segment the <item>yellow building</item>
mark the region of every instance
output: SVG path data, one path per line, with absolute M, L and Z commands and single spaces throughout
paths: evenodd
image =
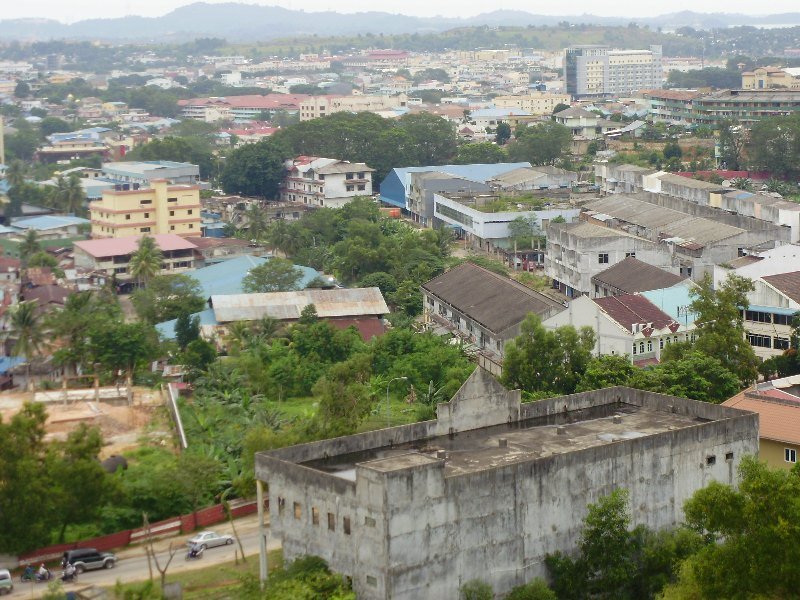
M 795 89 L 800 89 L 800 69 L 796 68 L 781 68 L 766 66 L 768 67 L 760 67 L 751 72 L 742 72 L 742 89 L 748 90 L 778 88 Z
M 104 192 L 101 200 L 90 204 L 91 232 L 93 238 L 116 238 L 134 235 L 151 234 L 173 234 L 199 237 L 201 233 L 201 204 L 198 186 L 180 185 L 170 186 L 166 179 L 151 180 L 152 188 L 127 191 L 108 190 Z
M 724 402 L 723 406 L 755 412 L 759 414 L 759 459 L 766 462 L 770 467 L 790 469 L 796 464 L 800 453 L 800 397 L 791 392 L 799 391 L 795 381 L 799 376 L 794 376 L 762 384 L 744 391 Z M 783 390 L 771 385 L 785 385 L 789 385 Z
M 566 94 L 555 94 L 544 92 L 532 92 L 525 95 L 518 95 L 498 96 L 493 101 L 496 108 L 512 109 L 516 108 L 526 112 L 532 115 L 552 115 L 554 108 L 560 104 L 570 105 L 571 101 L 571 97 Z

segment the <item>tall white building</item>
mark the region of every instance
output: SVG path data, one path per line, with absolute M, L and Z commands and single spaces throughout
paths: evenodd
M 363 163 L 352 163 L 335 159 L 304 156 L 298 156 L 287 167 L 287 173 L 280 190 L 281 201 L 298 202 L 314 206 L 336 208 L 340 208 L 358 196 L 372 196 L 372 174 L 375 170 Z
M 574 97 L 609 96 L 628 94 L 644 89 L 658 89 L 663 87 L 662 49 L 660 45 L 651 45 L 648 50 L 611 50 L 608 46 L 590 45 L 569 46 L 565 51 L 564 62 L 564 75 L 566 91 Z

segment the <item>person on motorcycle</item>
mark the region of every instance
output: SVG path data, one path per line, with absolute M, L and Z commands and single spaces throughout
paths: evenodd
M 200 545 L 199 545 L 195 543 L 190 548 L 189 553 L 189 557 L 192 558 L 196 558 L 202 551 Z
M 70 563 L 68 563 L 65 568 L 64 573 L 62 580 L 66 581 L 70 581 L 74 579 L 76 572 L 75 566 Z
M 49 578 L 49 570 L 45 567 L 44 563 L 42 563 L 39 568 L 36 575 L 39 580 L 45 580 Z
M 32 580 L 34 576 L 35 572 L 35 571 L 34 567 L 30 564 L 28 564 L 25 569 L 22 575 L 22 580 L 25 581 Z

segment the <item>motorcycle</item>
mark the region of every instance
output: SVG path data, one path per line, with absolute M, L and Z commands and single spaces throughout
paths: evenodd
M 200 547 L 202 548 L 196 549 L 198 550 L 190 549 L 187 553 L 185 557 L 187 561 L 192 560 L 201 559 L 204 552 L 204 548 Z
M 49 581 L 52 577 L 51 571 L 47 570 L 45 574 L 39 574 L 38 571 L 26 571 L 20 577 L 21 582 L 33 582 L 37 583 Z
M 72 571 L 70 574 L 64 571 L 61 577 L 61 581 L 65 583 L 72 582 L 77 582 L 78 578 L 77 571 Z

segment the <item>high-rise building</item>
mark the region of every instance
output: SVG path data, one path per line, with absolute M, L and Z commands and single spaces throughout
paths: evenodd
M 663 85 L 662 47 L 658 45 L 651 45 L 649 50 L 611 50 L 608 46 L 592 45 L 579 45 L 566 48 L 564 58 L 564 75 L 566 91 L 574 97 L 612 96 L 632 93 L 642 89 L 660 89 Z

